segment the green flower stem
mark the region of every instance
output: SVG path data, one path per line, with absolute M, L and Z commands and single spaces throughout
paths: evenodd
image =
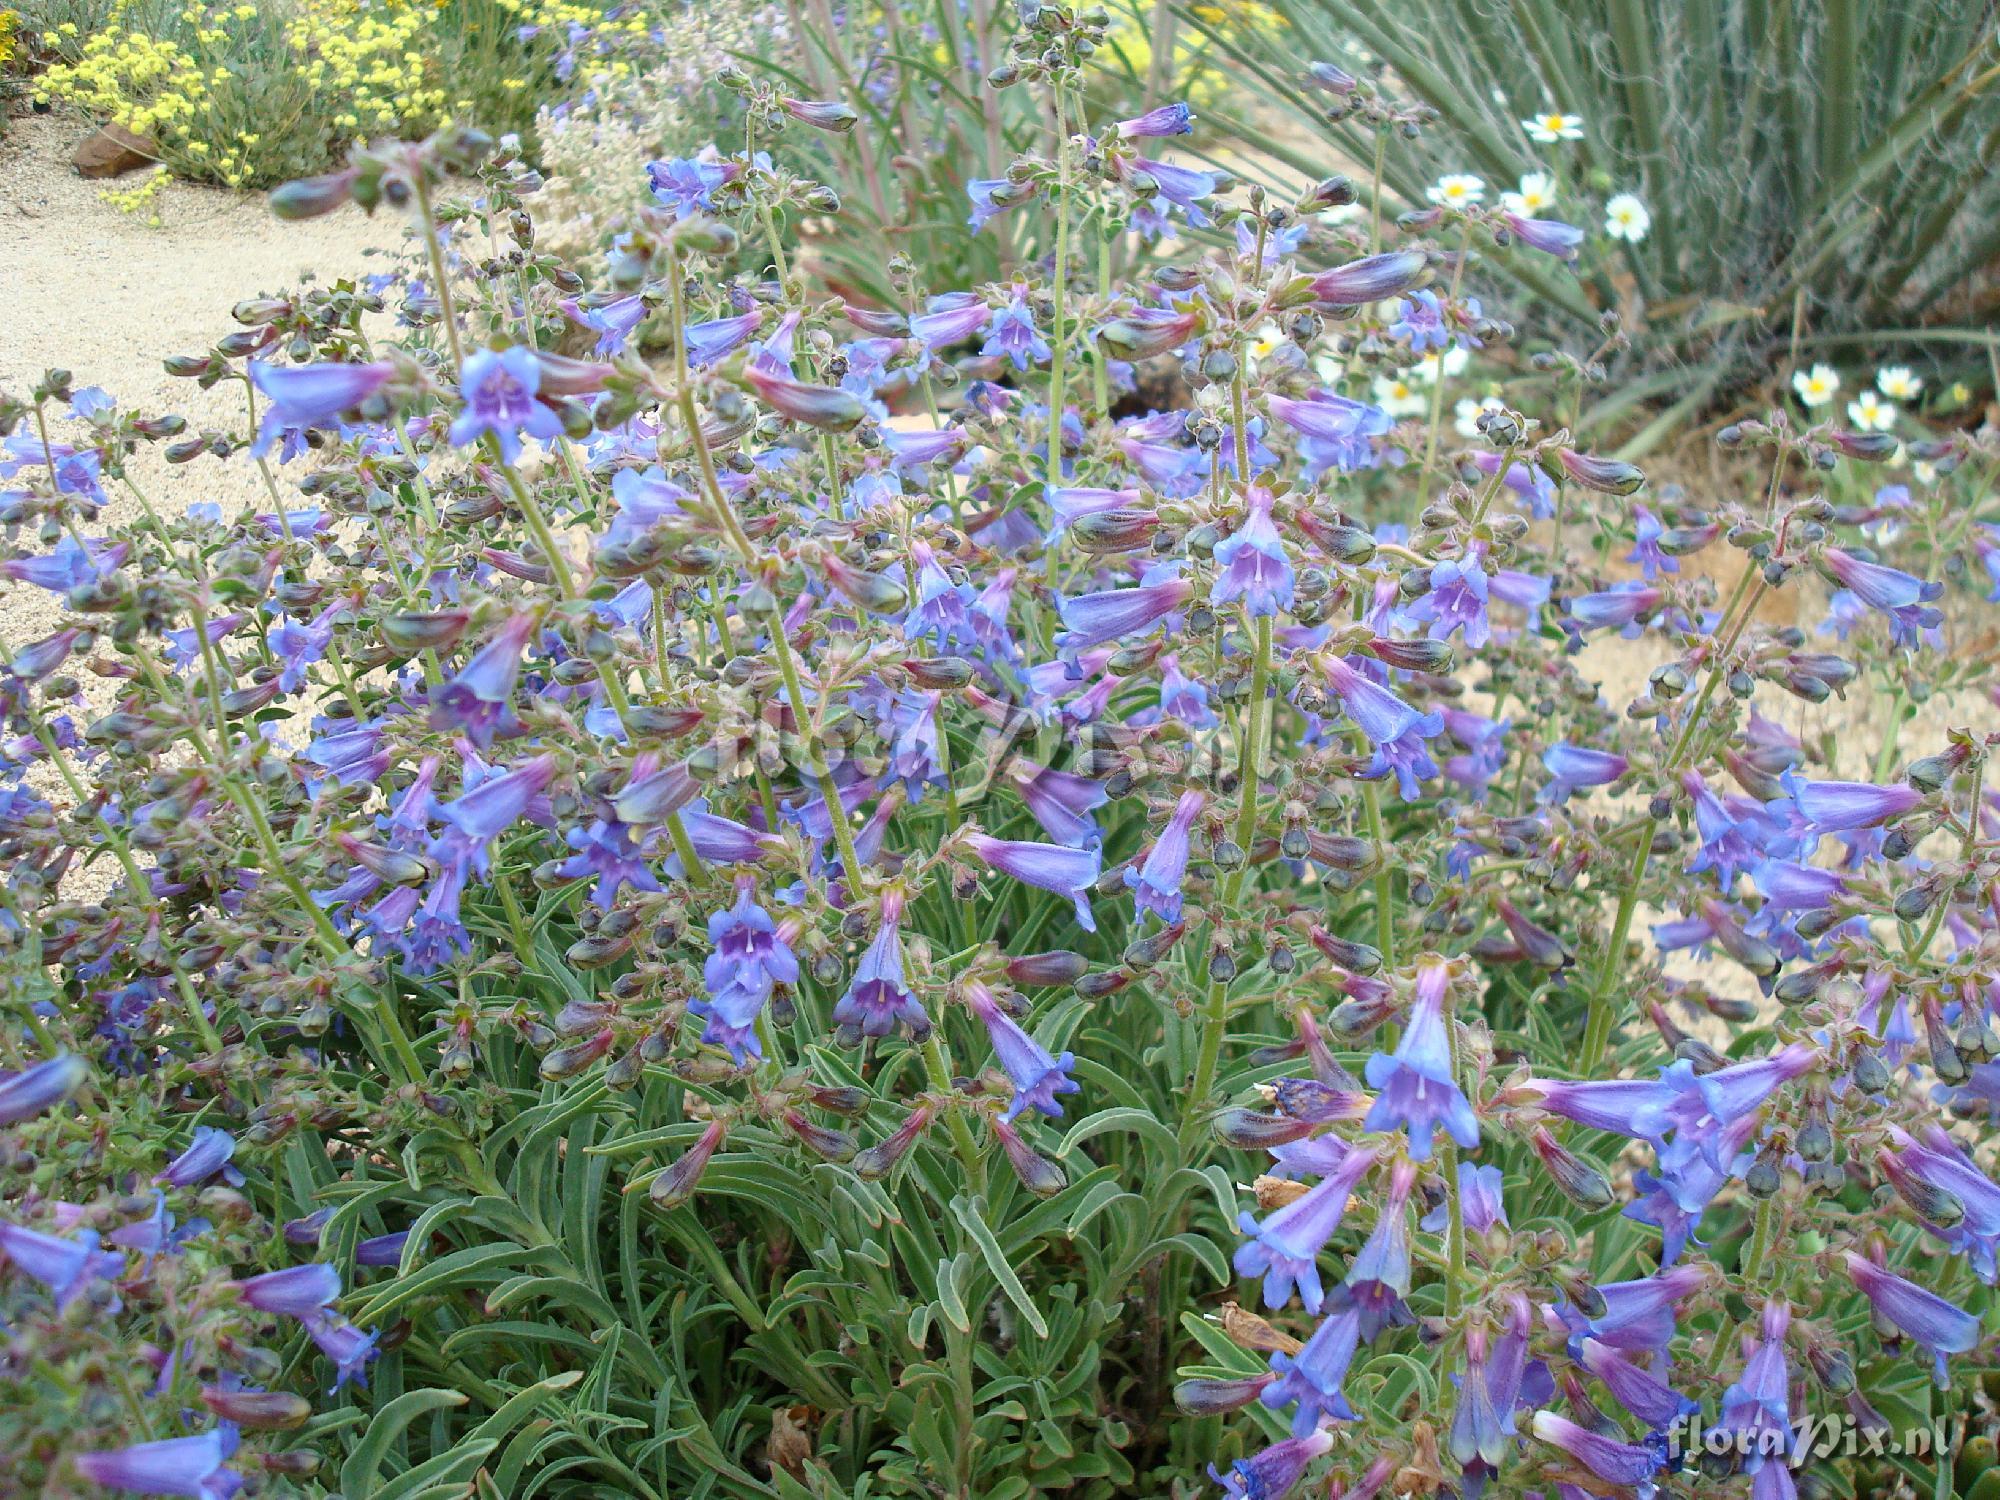
M 1245 862 L 1224 879 L 1218 916 L 1233 913 L 1249 869 L 1249 855 L 1256 833 L 1258 806 L 1258 769 L 1261 763 L 1260 741 L 1265 731 L 1267 698 L 1272 661 L 1272 629 L 1270 616 L 1257 619 L 1253 672 L 1239 761 L 1239 805 L 1234 836 Z M 1200 1046 L 1194 1078 L 1184 1103 L 1177 1139 L 1181 1158 L 1188 1156 L 1205 1104 L 1214 1086 L 1228 1018 L 1227 985 L 1220 981 L 1209 981 Z
M 1066 401 L 1066 364 L 1068 333 L 1066 322 L 1066 284 L 1069 236 L 1070 149 L 1064 92 L 1059 85 L 1054 94 L 1057 138 L 1056 240 L 1052 270 L 1052 296 L 1053 300 L 1046 487 L 1051 490 L 1060 486 L 1063 418 Z

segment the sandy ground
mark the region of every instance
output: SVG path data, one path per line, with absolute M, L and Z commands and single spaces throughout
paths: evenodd
M 379 252 L 399 243 L 401 225 L 390 215 L 371 220 L 352 207 L 306 223 L 287 224 L 270 216 L 260 197 L 182 184 L 169 185 L 155 201 L 162 228 L 100 201 L 101 184 L 84 181 L 70 167 L 70 152 L 88 128 L 74 116 L 17 116 L 0 142 L 0 314 L 0 389 L 23 396 L 49 367 L 69 368 L 77 387 L 99 385 L 127 409 L 185 415 L 191 428 L 243 426 L 242 387 L 233 382 L 209 391 L 164 374 L 161 361 L 170 354 L 200 352 L 237 327 L 229 308 L 245 297 L 287 291 L 307 278 L 328 281 L 387 267 Z M 161 505 L 179 508 L 199 498 L 226 502 L 247 498 L 261 484 L 252 465 L 203 462 L 176 469 L 144 449 L 134 462 L 134 480 Z M 24 600 L 0 605 L 12 630 Z M 112 517 L 122 519 L 134 502 L 117 496 Z

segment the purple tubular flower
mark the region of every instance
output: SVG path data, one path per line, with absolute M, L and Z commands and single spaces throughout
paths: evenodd
M 1326 665 L 1326 678 L 1347 715 L 1378 748 L 1398 740 L 1408 733 L 1426 739 L 1443 731 L 1442 714 L 1422 714 L 1347 658 L 1331 658 Z
M 1574 260 L 1585 237 L 1584 231 L 1561 221 L 1529 218 L 1510 212 L 1504 212 L 1501 217 L 1514 235 L 1530 248 L 1565 261 Z
M 71 1054 L 60 1054 L 51 1059 L 0 1079 L 0 1127 L 16 1124 L 40 1115 L 64 1100 L 78 1088 L 89 1075 L 89 1066 L 82 1058 Z
M 1218 178 L 1216 174 L 1145 158 L 1138 158 L 1133 165 L 1155 183 L 1160 198 L 1181 209 L 1192 228 L 1205 228 L 1212 222 L 1200 205 L 1217 190 Z
M 1875 1312 L 1934 1356 L 1934 1381 L 1941 1390 L 1949 1385 L 1946 1355 L 1967 1353 L 1978 1345 L 1981 1335 L 1981 1319 L 1920 1286 L 1882 1268 L 1853 1251 L 1843 1251 L 1843 1259 L 1853 1284 L 1868 1298 Z
M 1484 1235 L 1495 1225 L 1506 1226 L 1508 1221 L 1504 1205 L 1504 1175 L 1500 1168 L 1463 1161 L 1458 1165 L 1457 1184 L 1463 1222 L 1469 1234 Z M 1419 1227 L 1429 1232 L 1442 1232 L 1449 1226 L 1449 1204 L 1441 1202 L 1421 1220 Z
M 1550 747 L 1542 756 L 1542 763 L 1554 779 L 1539 794 L 1538 801 L 1548 805 L 1562 806 L 1577 789 L 1610 785 L 1624 775 L 1629 768 L 1627 757 L 1610 752 L 1580 747 L 1563 742 Z
M 341 1294 L 341 1279 L 338 1270 L 330 1264 L 314 1262 L 266 1273 L 237 1281 L 235 1287 L 244 1303 L 262 1312 L 291 1317 L 307 1325 L 324 1315 L 327 1309 Z
M 1369 256 L 1323 272 L 1311 279 L 1314 300 L 1328 306 L 1353 306 L 1383 300 L 1410 290 L 1427 277 L 1428 261 L 1423 251 L 1403 250 Z
M 1025 804 L 1052 840 L 1067 847 L 1080 848 L 1095 846 L 1102 835 L 1091 813 L 1109 801 L 1108 793 L 1101 781 L 1069 772 L 1043 767 L 1022 759 L 1010 767 L 1010 775 Z
M 307 1331 L 319 1349 L 335 1366 L 335 1391 L 350 1382 L 366 1386 L 366 1364 L 377 1356 L 378 1334 L 365 1332 L 344 1319 L 329 1314 L 308 1324 Z
M 1239 1226 L 1250 1239 L 1236 1249 L 1233 1264 L 1239 1276 L 1262 1276 L 1264 1304 L 1269 1310 L 1284 1307 L 1296 1285 L 1306 1312 L 1318 1314 L 1325 1298 L 1317 1267 L 1317 1255 L 1338 1228 L 1353 1190 L 1375 1164 L 1378 1153 L 1373 1148 L 1357 1147 L 1343 1157 L 1336 1169 L 1301 1196 L 1269 1215 L 1261 1225 L 1247 1212 L 1239 1214 Z
M 1917 645 L 1920 633 L 1941 623 L 1943 613 L 1931 604 L 1942 594 L 1942 582 L 1926 582 L 1904 572 L 1865 560 L 1838 548 L 1825 548 L 1820 559 L 1824 569 L 1865 604 L 1891 617 L 1893 643 L 1906 649 Z
M 1295 1488 L 1312 1462 L 1331 1450 L 1334 1440 L 1329 1432 L 1320 1429 L 1304 1436 L 1284 1439 L 1250 1458 L 1235 1461 L 1228 1476 L 1221 1474 L 1211 1465 L 1209 1475 L 1223 1487 L 1226 1500 L 1281 1500 Z
M 759 399 L 778 413 L 794 421 L 823 430 L 839 432 L 853 428 L 867 415 L 867 409 L 859 398 L 844 389 L 801 382 L 753 367 L 745 371 L 745 377 Z
M 919 999 L 905 982 L 900 927 L 903 904 L 901 895 L 893 892 L 884 899 L 881 925 L 853 975 L 850 985 L 831 1014 L 837 1026 L 858 1036 L 880 1037 L 888 1035 L 899 1026 L 906 1026 L 917 1039 L 928 1037 L 932 1024 Z
M 1820 1062 L 1819 1049 L 1811 1043 L 1800 1040 L 1764 1058 L 1734 1064 L 1694 1078 L 1703 1105 L 1713 1119 L 1727 1125 L 1753 1111 L 1781 1085 L 1809 1072 Z
M 585 304 L 574 298 L 566 299 L 559 304 L 562 312 L 573 324 L 598 334 L 594 353 L 613 356 L 623 351 L 632 334 L 647 315 L 648 309 L 643 297 L 634 294 L 595 305 Z
M 518 726 L 510 705 L 520 672 L 523 648 L 538 626 L 538 618 L 533 612 L 510 617 L 487 643 L 432 698 L 430 717 L 432 727 L 442 732 L 460 732 L 482 751 L 491 747 L 495 735 Z
M 1680 1091 L 1667 1078 L 1652 1080 L 1531 1080 L 1528 1086 L 1538 1094 L 1540 1107 L 1586 1127 L 1640 1139 L 1661 1139 L 1672 1126 L 1671 1112 L 1680 1100 Z
M 1218 571 L 1210 593 L 1211 602 L 1218 604 L 1242 600 L 1248 616 L 1269 617 L 1291 606 L 1294 594 L 1295 573 L 1272 515 L 1273 492 L 1260 485 L 1250 491 L 1245 516 L 1234 532 L 1214 549 L 1213 555 Z
M 692 368 L 706 368 L 735 351 L 755 333 L 763 322 L 763 314 L 758 310 L 737 315 L 689 325 L 683 330 L 688 362 Z
M 1699 1404 L 1690 1400 L 1624 1352 L 1590 1337 L 1580 1341 L 1579 1362 L 1602 1382 L 1624 1408 L 1653 1430 L 1664 1430 L 1699 1410 Z
M 1183 101 L 1156 107 L 1137 117 L 1119 122 L 1114 129 L 1123 138 L 1157 138 L 1191 134 L 1194 116 L 1189 105 Z
M 1004 357 L 1010 360 L 1018 371 L 1023 371 L 1051 357 L 1051 347 L 1038 329 L 1023 293 L 1017 290 L 1009 303 L 994 313 L 981 352 L 984 357 Z
M 1429 638 L 1442 641 L 1461 631 L 1468 648 L 1483 648 L 1491 638 L 1491 627 L 1488 615 L 1489 581 L 1478 546 L 1470 548 L 1462 558 L 1439 561 L 1429 571 L 1430 591 L 1414 600 L 1405 609 L 1410 620 L 1429 624 Z
M 1045 539 L 1044 546 L 1053 546 L 1073 523 L 1085 517 L 1137 506 L 1141 492 L 1135 488 L 1118 489 L 1057 487 L 1046 492 L 1054 522 Z
M 1771 1454 L 1788 1454 L 1793 1434 L 1789 1408 L 1789 1373 L 1783 1344 L 1790 1321 L 1790 1305 L 1781 1299 L 1765 1302 L 1760 1323 L 1762 1338 L 1747 1359 L 1741 1375 L 1724 1391 L 1716 1430 L 1732 1434 L 1737 1440 L 1737 1451 L 1747 1454 L 1745 1468 L 1755 1472 Z
M 460 797 L 437 808 L 437 815 L 475 846 L 481 849 L 526 813 L 533 800 L 543 792 L 555 775 L 557 764 L 555 756 L 543 754 L 506 773 L 489 777 Z
M 53 1295 L 59 1312 L 78 1297 L 87 1294 L 95 1282 L 116 1275 L 123 1265 L 122 1256 L 100 1251 L 97 1233 L 84 1229 L 71 1238 L 50 1235 L 0 1221 L 0 1255 L 17 1270 L 43 1284 Z M 118 1303 L 114 1295 L 105 1310 L 116 1311 Z
M 993 309 L 971 293 L 955 293 L 931 299 L 927 312 L 910 318 L 910 335 L 934 351 L 963 342 L 987 327 L 994 317 Z
M 76 1454 L 72 1460 L 79 1474 L 93 1485 L 145 1495 L 190 1497 L 194 1500 L 227 1500 L 241 1486 L 242 1478 L 223 1467 L 237 1448 L 236 1428 L 226 1422 L 211 1431 L 194 1436 L 146 1442 L 122 1448 Z
M 1010 1124 L 1025 1110 L 1032 1107 L 1047 1116 L 1060 1117 L 1064 1113 L 1056 1095 L 1080 1092 L 1081 1086 L 1067 1075 L 1075 1060 L 1071 1051 L 1054 1057 L 1001 1009 L 995 996 L 985 986 L 975 983 L 969 986 L 968 1006 L 986 1027 L 995 1055 L 1014 1086 L 1014 1096 L 1000 1119 Z
M 1464 1466 L 1476 1461 L 1495 1468 L 1510 1450 L 1517 1432 L 1515 1412 L 1526 1367 L 1527 1343 L 1533 1317 L 1525 1298 L 1515 1295 L 1504 1328 L 1496 1339 L 1490 1339 L 1484 1324 L 1476 1324 L 1467 1333 L 1466 1366 L 1450 1436 L 1450 1452 Z
M 563 421 L 557 412 L 539 399 L 543 369 L 533 350 L 520 345 L 503 350 L 479 350 L 466 357 L 460 373 L 460 395 L 465 405 L 450 425 L 449 440 L 455 446 L 468 446 L 489 432 L 496 439 L 503 462 L 512 465 L 520 459 L 523 434 L 547 442 L 563 435 Z
M 1907 815 L 1923 802 L 1923 793 L 1905 784 L 1882 786 L 1866 783 L 1790 779 L 1786 784 L 1800 818 L 1816 833 L 1824 834 L 1856 831 L 1878 827 Z
M 967 835 L 966 845 L 978 859 L 992 869 L 1028 885 L 1072 898 L 1078 922 L 1087 931 L 1097 931 L 1089 903 L 1089 894 L 1101 871 L 1101 855 L 1095 850 L 1079 850 L 1039 842 L 1002 840 L 978 833 Z
M 1940 1193 L 1948 1194 L 1961 1208 L 1960 1220 L 1948 1228 L 1926 1225 L 1955 1251 L 1967 1254 L 1981 1280 L 1990 1286 L 1996 1283 L 1996 1247 L 2000 1247 L 2000 1187 L 1979 1170 L 1941 1128 L 1933 1125 L 1926 1129 L 1921 1143 L 1897 1132 L 1898 1153 L 1884 1149 L 1877 1158 L 1886 1168 Z
M 405 1230 L 361 1240 L 357 1245 L 355 1252 L 355 1265 L 362 1267 L 392 1267 L 400 1264 L 410 1231 Z
M 730 181 L 737 168 L 719 162 L 685 158 L 649 162 L 646 167 L 650 187 L 657 202 L 674 211 L 677 220 L 687 219 L 698 212 L 713 209 L 712 192 Z
M 1128 866 L 1122 877 L 1135 896 L 1135 917 L 1151 911 L 1169 926 L 1179 919 L 1183 905 L 1181 887 L 1189 857 L 1189 832 L 1206 802 L 1204 794 L 1195 790 L 1183 791 L 1165 829 L 1136 869 Z
M 1154 583 L 1084 595 L 1064 601 L 1059 612 L 1066 630 L 1056 644 L 1068 652 L 1111 642 L 1150 629 L 1181 606 L 1193 591 L 1193 584 L 1184 578 L 1166 578 Z
M 247 365 L 251 382 L 269 403 L 261 421 L 251 456 L 263 458 L 280 435 L 290 430 L 325 426 L 370 398 L 390 380 L 395 368 L 388 363 L 281 366 L 254 360 Z
M 1324 1420 L 1359 1421 L 1341 1389 L 1361 1339 L 1361 1309 L 1350 1298 L 1325 1317 L 1296 1356 L 1273 1351 L 1269 1363 L 1278 1378 L 1263 1389 L 1259 1399 L 1274 1412 L 1296 1403 L 1291 1430 L 1293 1437 L 1304 1437 L 1318 1429 Z
M 1653 1353 L 1664 1351 L 1674 1336 L 1676 1303 L 1706 1282 L 1709 1272 L 1702 1266 L 1691 1265 L 1660 1272 L 1651 1277 L 1601 1285 L 1595 1288 L 1606 1310 L 1596 1317 L 1581 1320 L 1583 1332 L 1605 1344 L 1626 1351 Z
M 192 1143 L 161 1172 L 155 1180 L 180 1188 L 195 1186 L 220 1173 L 226 1173 L 232 1182 L 240 1184 L 243 1180 L 242 1175 L 229 1166 L 236 1144 L 234 1137 L 224 1130 L 203 1126 L 196 1129 Z
M 1579 596 L 1569 602 L 1569 619 L 1581 631 L 1615 628 L 1634 634 L 1642 618 L 1652 613 L 1665 599 L 1664 591 L 1656 587 L 1627 583 L 1606 591 Z
M 1414 999 L 1404 1032 L 1393 1054 L 1375 1053 L 1364 1069 L 1368 1084 L 1379 1091 L 1362 1127 L 1371 1133 L 1407 1129 L 1411 1158 L 1421 1162 L 1430 1158 L 1433 1134 L 1440 1123 L 1461 1147 L 1470 1148 L 1479 1143 L 1479 1125 L 1468 1100 L 1454 1081 L 1443 1006 L 1450 970 L 1441 960 L 1421 963 L 1417 974 Z
M 1388 1194 L 1380 1206 L 1377 1222 L 1363 1246 L 1351 1262 L 1343 1288 L 1361 1309 L 1361 1332 L 1372 1342 L 1384 1329 L 1413 1321 L 1403 1301 L 1410 1287 L 1411 1261 L 1406 1208 L 1419 1170 L 1411 1160 L 1401 1160 L 1392 1167 Z
M 1552 1410 L 1536 1411 L 1531 1425 L 1536 1438 L 1555 1447 L 1609 1484 L 1636 1488 L 1648 1485 L 1653 1475 L 1666 1465 L 1664 1443 L 1639 1445 L 1622 1442 L 1575 1423 Z
M 754 880 L 740 878 L 734 905 L 711 915 L 706 926 L 712 950 L 704 961 L 703 976 L 708 997 L 689 1002 L 689 1010 L 707 1020 L 703 1041 L 726 1047 L 737 1064 L 763 1055 L 754 1027 L 776 984 L 796 985 L 800 973 L 796 955 L 768 913 L 753 900 Z

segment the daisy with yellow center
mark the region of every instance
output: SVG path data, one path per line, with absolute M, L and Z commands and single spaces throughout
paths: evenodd
M 1864 389 L 1847 407 L 1847 414 L 1854 426 L 1860 431 L 1889 431 L 1896 424 L 1897 408 L 1880 397 L 1875 391 Z
M 1522 121 L 1523 127 L 1534 141 L 1546 144 L 1583 139 L 1583 119 L 1579 116 L 1550 111 Z
M 1476 205 L 1484 200 L 1485 183 L 1479 177 L 1463 174 L 1452 174 L 1443 177 L 1426 191 L 1430 202 L 1447 208 L 1462 209 Z
M 1825 406 L 1833 400 L 1841 385 L 1837 372 L 1827 365 L 1817 364 L 1808 371 L 1795 372 L 1792 382 L 1796 394 L 1801 403 L 1810 409 Z
M 1550 174 L 1542 172 L 1530 172 L 1521 177 L 1517 191 L 1502 193 L 1502 203 L 1507 210 L 1523 217 L 1534 218 L 1553 207 L 1556 195 L 1554 178 Z
M 1404 417 L 1424 414 L 1428 408 L 1428 398 L 1403 376 L 1382 376 L 1373 380 L 1373 393 L 1376 404 L 1392 417 Z
M 1906 401 L 1915 399 L 1922 389 L 1923 381 L 1906 366 L 1891 366 L 1879 370 L 1875 381 L 1881 394 L 1891 400 Z

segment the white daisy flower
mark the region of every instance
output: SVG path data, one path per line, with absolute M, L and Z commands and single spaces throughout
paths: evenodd
M 1579 140 L 1583 138 L 1583 117 L 1557 112 L 1549 112 L 1521 121 L 1522 125 L 1532 139 L 1540 143 L 1550 144 L 1567 140 Z
M 1424 414 L 1428 408 L 1428 399 L 1422 392 L 1416 389 L 1405 376 L 1381 376 L 1373 381 L 1374 402 L 1392 417 L 1404 417 Z
M 1469 349 L 1455 343 L 1440 356 L 1436 354 L 1427 355 L 1410 368 L 1407 378 L 1413 383 L 1427 386 L 1436 384 L 1442 371 L 1443 377 L 1452 378 L 1461 373 L 1470 361 Z
M 1481 414 L 1487 411 L 1504 409 L 1504 404 L 1498 396 L 1489 395 L 1481 399 L 1464 398 L 1457 401 L 1454 406 L 1454 426 L 1459 435 L 1469 441 L 1481 436 L 1477 423 Z
M 1907 401 L 1915 399 L 1922 389 L 1923 381 L 1906 366 L 1885 367 L 1877 372 L 1876 385 L 1882 395 L 1892 400 Z
M 1801 403 L 1809 408 L 1818 408 L 1830 403 L 1841 386 L 1840 376 L 1831 367 L 1818 363 L 1809 371 L 1795 372 L 1792 382 L 1796 394 Z
M 1896 424 L 1897 408 L 1891 403 L 1884 400 L 1873 390 L 1864 389 L 1846 408 L 1849 419 L 1859 431 L 1888 431 Z
M 1426 191 L 1430 202 L 1449 208 L 1462 209 L 1479 204 L 1484 199 L 1485 185 L 1481 178 L 1465 174 L 1451 174 L 1443 177 Z
M 1926 486 L 1934 485 L 1938 476 L 1936 465 L 1931 462 L 1919 460 L 1912 465 L 1912 475 L 1920 483 Z
M 1605 231 L 1609 236 L 1635 244 L 1644 240 L 1649 232 L 1651 222 L 1650 213 L 1638 197 L 1629 193 L 1621 193 L 1610 199 L 1605 205 Z
M 1523 176 L 1516 191 L 1502 193 L 1502 205 L 1509 211 L 1525 217 L 1536 217 L 1553 206 L 1555 201 L 1555 183 L 1551 174 L 1543 172 L 1531 172 Z

